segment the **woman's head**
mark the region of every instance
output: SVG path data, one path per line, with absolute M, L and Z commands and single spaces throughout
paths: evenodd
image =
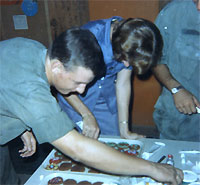
M 163 42 L 162 37 L 158 28 L 151 22 L 147 20 L 140 18 L 128 18 L 130 19 L 123 20 L 118 23 L 114 27 L 112 37 L 112 45 L 113 49 L 114 57 L 117 61 L 125 61 L 129 63 L 129 65 L 133 66 L 133 70 L 134 70 L 136 74 L 143 74 L 149 69 L 157 63 L 160 58 L 162 54 Z

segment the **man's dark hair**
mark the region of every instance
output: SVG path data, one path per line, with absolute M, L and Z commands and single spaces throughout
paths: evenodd
M 114 27 L 112 38 L 112 45 L 114 56 L 114 58 L 118 61 L 126 60 L 132 66 L 136 74 L 142 74 L 146 72 L 150 68 L 156 65 L 162 54 L 163 42 L 162 37 L 159 30 L 155 25 L 155 24 L 147 20 L 140 18 L 128 18 L 130 19 L 123 20 L 118 23 L 116 27 Z
M 75 67 L 76 67 L 80 66 L 85 68 L 90 69 L 97 78 L 102 76 L 105 75 L 106 67 L 104 61 L 102 52 L 100 47 L 95 37 L 90 31 L 81 29 L 79 28 L 71 28 L 62 33 L 54 40 L 52 45 L 49 49 L 48 53 L 50 60 L 54 59 L 58 59 L 64 66 L 66 70 L 72 70 L 74 66 Z

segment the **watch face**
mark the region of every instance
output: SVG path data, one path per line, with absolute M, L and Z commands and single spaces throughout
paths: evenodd
M 180 91 L 178 90 L 184 89 L 184 87 L 180 85 L 181 86 L 176 87 L 171 89 L 171 93 L 174 94 L 178 92 Z
M 173 88 L 173 89 L 170 91 L 174 94 L 178 92 L 177 88 Z

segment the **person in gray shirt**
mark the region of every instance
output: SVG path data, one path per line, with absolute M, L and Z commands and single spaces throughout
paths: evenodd
M 159 29 L 163 37 L 164 43 L 163 56 L 160 64 L 158 64 L 154 70 L 156 76 L 163 86 L 162 92 L 157 101 L 153 115 L 154 121 L 156 124 L 160 133 L 160 138 L 165 139 L 179 140 L 196 141 L 200 141 L 200 115 L 197 111 L 200 106 L 200 2 L 198 1 L 187 0 L 181 1 L 175 0 L 168 4 L 159 14 L 155 22 Z
M 1 120 L 0 137 L 1 151 L 5 148 L 8 142 L 24 132 L 32 131 L 39 144 L 47 142 L 51 144 L 66 155 L 75 160 L 97 169 L 108 173 L 124 175 L 140 175 L 149 176 L 158 181 L 171 183 L 177 185 L 183 180 L 183 175 L 182 171 L 169 165 L 155 163 L 122 153 L 94 139 L 84 136 L 74 129 L 74 124 L 60 108 L 56 100 L 50 93 L 50 86 L 54 86 L 61 94 L 78 93 L 83 93 L 87 84 L 88 84 L 105 73 L 105 66 L 102 53 L 98 43 L 92 33 L 87 30 L 82 30 L 78 29 L 70 29 L 63 33 L 56 39 L 48 50 L 38 42 L 32 40 L 21 38 L 16 38 L 0 42 L 0 54 L 1 58 L 0 62 L 1 76 L 0 90 L 1 94 L 1 106 L 0 110 Z M 4 174 L 0 175 L 2 185 L 10 182 L 2 182 L 5 178 Z M 22 151 L 22 156 L 26 157 L 26 149 Z M 34 139 L 32 134 L 27 140 Z M 29 143 L 34 146 L 34 141 Z M 4 173 L 2 169 L 1 164 L 1 173 Z M 35 148 L 31 146 L 31 150 Z M 27 151 L 29 155 L 31 151 Z
M 95 77 L 102 76 L 105 72 L 105 65 L 103 59 L 101 50 L 94 36 L 88 31 L 83 31 L 79 29 L 72 29 L 65 32 L 55 40 L 52 46 L 48 51 L 41 43 L 30 39 L 22 38 L 15 38 L 0 42 L 0 102 L 0 118 L 1 122 L 0 131 L 0 157 L 1 161 L 0 180 L 0 184 L 17 184 L 18 180 L 10 162 L 7 146 L 8 142 L 20 135 L 25 147 L 19 151 L 22 157 L 27 157 L 32 155 L 36 149 L 36 142 L 32 132 L 33 132 L 39 144 L 48 142 L 50 143 L 63 136 L 70 131 L 74 129 L 74 124 L 60 108 L 56 100 L 52 95 L 50 91 L 50 86 L 53 85 L 61 92 L 65 94 L 74 91 L 81 93 L 84 91 L 86 84 L 90 82 Z M 49 78 L 49 68 L 53 70 Z M 68 72 L 62 72 L 66 67 Z

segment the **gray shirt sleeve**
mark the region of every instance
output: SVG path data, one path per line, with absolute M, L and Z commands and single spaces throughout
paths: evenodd
M 51 142 L 65 135 L 74 128 L 74 123 L 69 118 L 66 113 L 62 112 L 56 100 L 51 94 L 49 84 L 45 74 L 45 64 L 46 48 L 39 43 L 30 39 L 20 38 L 16 38 L 0 42 L 0 82 L 0 123 L 0 144 L 4 144 L 8 142 L 21 134 L 26 130 L 32 130 L 35 135 L 38 143 Z
M 69 118 L 66 113 L 61 110 L 55 98 L 51 94 L 48 87 L 36 84 L 29 86 L 23 85 L 22 89 L 29 89 L 25 96 L 15 95 L 15 98 L 10 99 L 9 93 L 4 94 L 4 100 L 6 103 L 7 110 L 11 111 L 13 115 L 4 116 L 4 130 L 3 135 L 3 139 L 9 139 L 9 140 L 14 138 L 18 135 L 25 130 L 32 130 L 35 135 L 37 140 L 40 144 L 46 142 L 51 142 L 65 135 L 74 128 L 74 124 Z M 3 113 L 6 115 L 6 111 Z M 10 131 L 10 135 L 6 135 L 9 133 Z

